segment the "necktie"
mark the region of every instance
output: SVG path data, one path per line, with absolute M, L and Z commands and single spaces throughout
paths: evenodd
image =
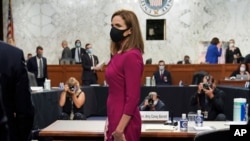
M 163 71 L 160 71 L 160 76 L 162 80 L 163 77 Z
M 45 77 L 43 75 L 43 69 L 42 58 L 40 58 L 39 61 L 39 66 L 40 74 L 40 78 L 41 78 Z
M 94 61 L 93 55 L 89 55 L 90 57 L 90 59 L 92 66 L 95 66 L 93 61 Z
M 81 62 L 81 57 L 80 48 L 78 48 L 78 54 L 79 62 Z

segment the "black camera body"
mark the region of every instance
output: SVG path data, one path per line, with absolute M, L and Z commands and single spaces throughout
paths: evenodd
M 150 94 L 147 98 L 149 106 L 153 106 L 154 104 L 153 96 L 151 95 Z
M 71 91 L 75 91 L 75 86 L 73 85 L 71 86 L 69 86 L 69 90 Z
M 209 83 L 204 83 L 203 86 L 203 88 L 209 90 L 211 86 Z

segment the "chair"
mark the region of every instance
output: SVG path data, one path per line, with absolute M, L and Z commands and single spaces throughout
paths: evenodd
M 197 85 L 201 82 L 202 82 L 203 77 L 209 74 L 208 72 L 202 71 L 197 71 L 199 72 L 195 72 L 193 76 L 192 83 L 193 85 Z
M 230 133 L 230 129 L 220 129 L 218 130 L 206 131 L 195 134 L 197 135 L 194 137 L 194 141 L 218 141 L 220 140 L 223 141 L 221 140 L 225 141 L 229 141 L 231 136 Z
M 30 86 L 38 86 L 37 81 L 35 77 L 34 73 L 30 72 L 28 72 L 28 77 Z
M 147 59 L 145 64 L 152 64 L 152 58 L 148 58 L 150 59 Z

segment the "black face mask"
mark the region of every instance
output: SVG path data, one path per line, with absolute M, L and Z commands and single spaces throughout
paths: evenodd
M 114 27 L 113 26 L 110 32 L 110 36 L 112 40 L 112 41 L 117 42 L 118 42 L 126 38 L 128 36 L 123 36 L 123 34 L 127 29 L 124 30 L 120 30 Z

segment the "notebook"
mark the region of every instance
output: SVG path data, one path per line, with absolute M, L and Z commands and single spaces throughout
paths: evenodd
M 236 77 L 237 80 L 248 80 L 248 75 L 243 75 L 237 74 Z

